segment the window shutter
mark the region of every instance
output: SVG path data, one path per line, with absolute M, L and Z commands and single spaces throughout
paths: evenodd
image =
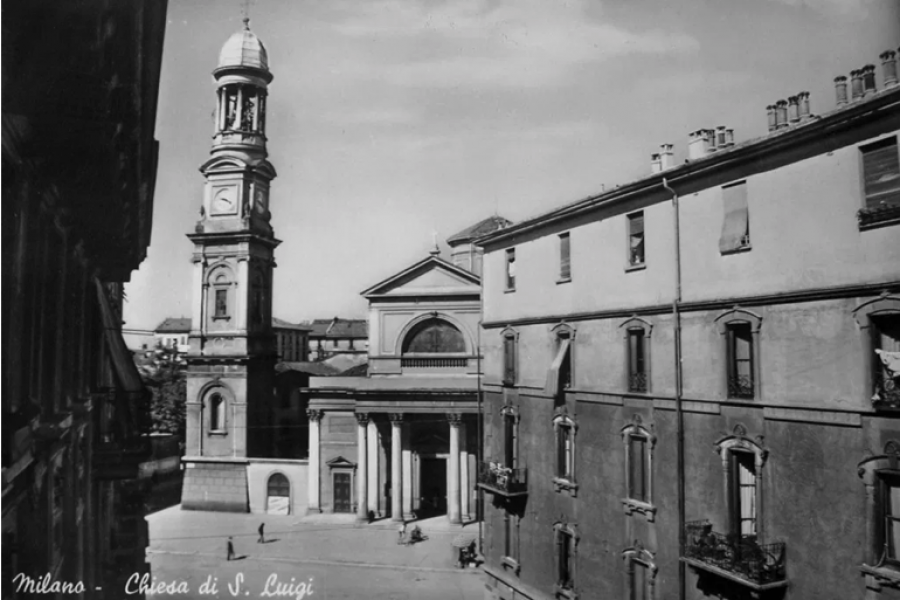
M 554 397 L 558 396 L 562 389 L 562 383 L 560 375 L 564 362 L 568 355 L 571 339 L 565 338 L 560 341 L 556 356 L 548 372 L 544 391 L 546 395 Z
M 724 217 L 722 230 L 719 244 L 721 253 L 737 250 L 749 244 L 749 221 L 747 199 L 746 182 L 722 188 Z
M 897 137 L 874 144 L 863 150 L 863 177 L 867 208 L 875 208 L 885 205 L 900 205 L 900 158 L 898 154 Z

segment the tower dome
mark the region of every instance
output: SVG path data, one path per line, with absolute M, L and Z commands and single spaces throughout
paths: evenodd
M 249 28 L 249 19 L 244 18 L 244 29 L 233 34 L 223 46 L 220 52 L 217 69 L 246 68 L 260 69 L 268 72 L 268 61 L 267 52 L 262 42 Z

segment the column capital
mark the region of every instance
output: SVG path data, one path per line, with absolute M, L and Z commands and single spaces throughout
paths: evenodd
M 314 421 L 316 422 L 320 421 L 323 415 L 323 411 L 315 409 L 307 409 L 307 415 L 310 421 Z
M 404 419 L 404 414 L 402 413 L 389 413 L 389 418 L 392 423 L 399 423 L 403 421 Z
M 459 427 L 462 421 L 462 415 L 457 413 L 449 413 L 445 416 L 451 427 Z
M 357 421 L 360 425 L 366 425 L 368 422 L 370 417 L 368 413 L 355 413 L 355 417 Z

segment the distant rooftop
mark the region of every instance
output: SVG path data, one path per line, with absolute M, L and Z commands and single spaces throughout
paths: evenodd
M 188 317 L 168 317 L 161 322 L 154 331 L 154 333 L 186 333 L 191 331 L 192 323 L 192 319 Z M 276 318 L 272 318 L 272 327 L 278 329 L 291 329 L 305 331 L 309 331 L 311 327 L 305 324 L 295 324 Z
M 365 319 L 344 319 L 337 317 L 330 319 L 315 319 L 307 324 L 311 331 L 310 335 L 315 337 L 364 339 L 368 339 L 367 322 Z
M 452 246 L 471 241 L 500 229 L 510 226 L 513 222 L 498 215 L 493 215 L 449 237 L 446 241 L 448 245 Z

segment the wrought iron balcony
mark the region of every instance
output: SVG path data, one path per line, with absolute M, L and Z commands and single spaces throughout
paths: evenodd
M 488 462 L 480 462 L 478 473 L 478 485 L 487 491 L 509 497 L 527 495 L 527 468 L 508 468 L 498 463 Z
M 786 586 L 787 582 L 785 570 L 785 546 L 784 542 L 760 544 L 754 536 L 728 535 L 714 532 L 708 520 L 689 522 L 685 524 L 686 541 L 683 561 L 695 568 L 716 574 L 756 590 L 761 590 Z
M 643 393 L 647 392 L 648 387 L 647 374 L 643 372 L 634 372 L 629 374 L 629 391 L 634 392 Z
M 728 397 L 739 399 L 754 399 L 754 385 L 752 377 L 745 375 L 728 376 Z
M 875 408 L 885 408 L 900 409 L 900 382 L 889 374 L 882 372 L 880 376 L 876 378 L 874 388 L 874 394 L 872 398 L 872 403 Z

